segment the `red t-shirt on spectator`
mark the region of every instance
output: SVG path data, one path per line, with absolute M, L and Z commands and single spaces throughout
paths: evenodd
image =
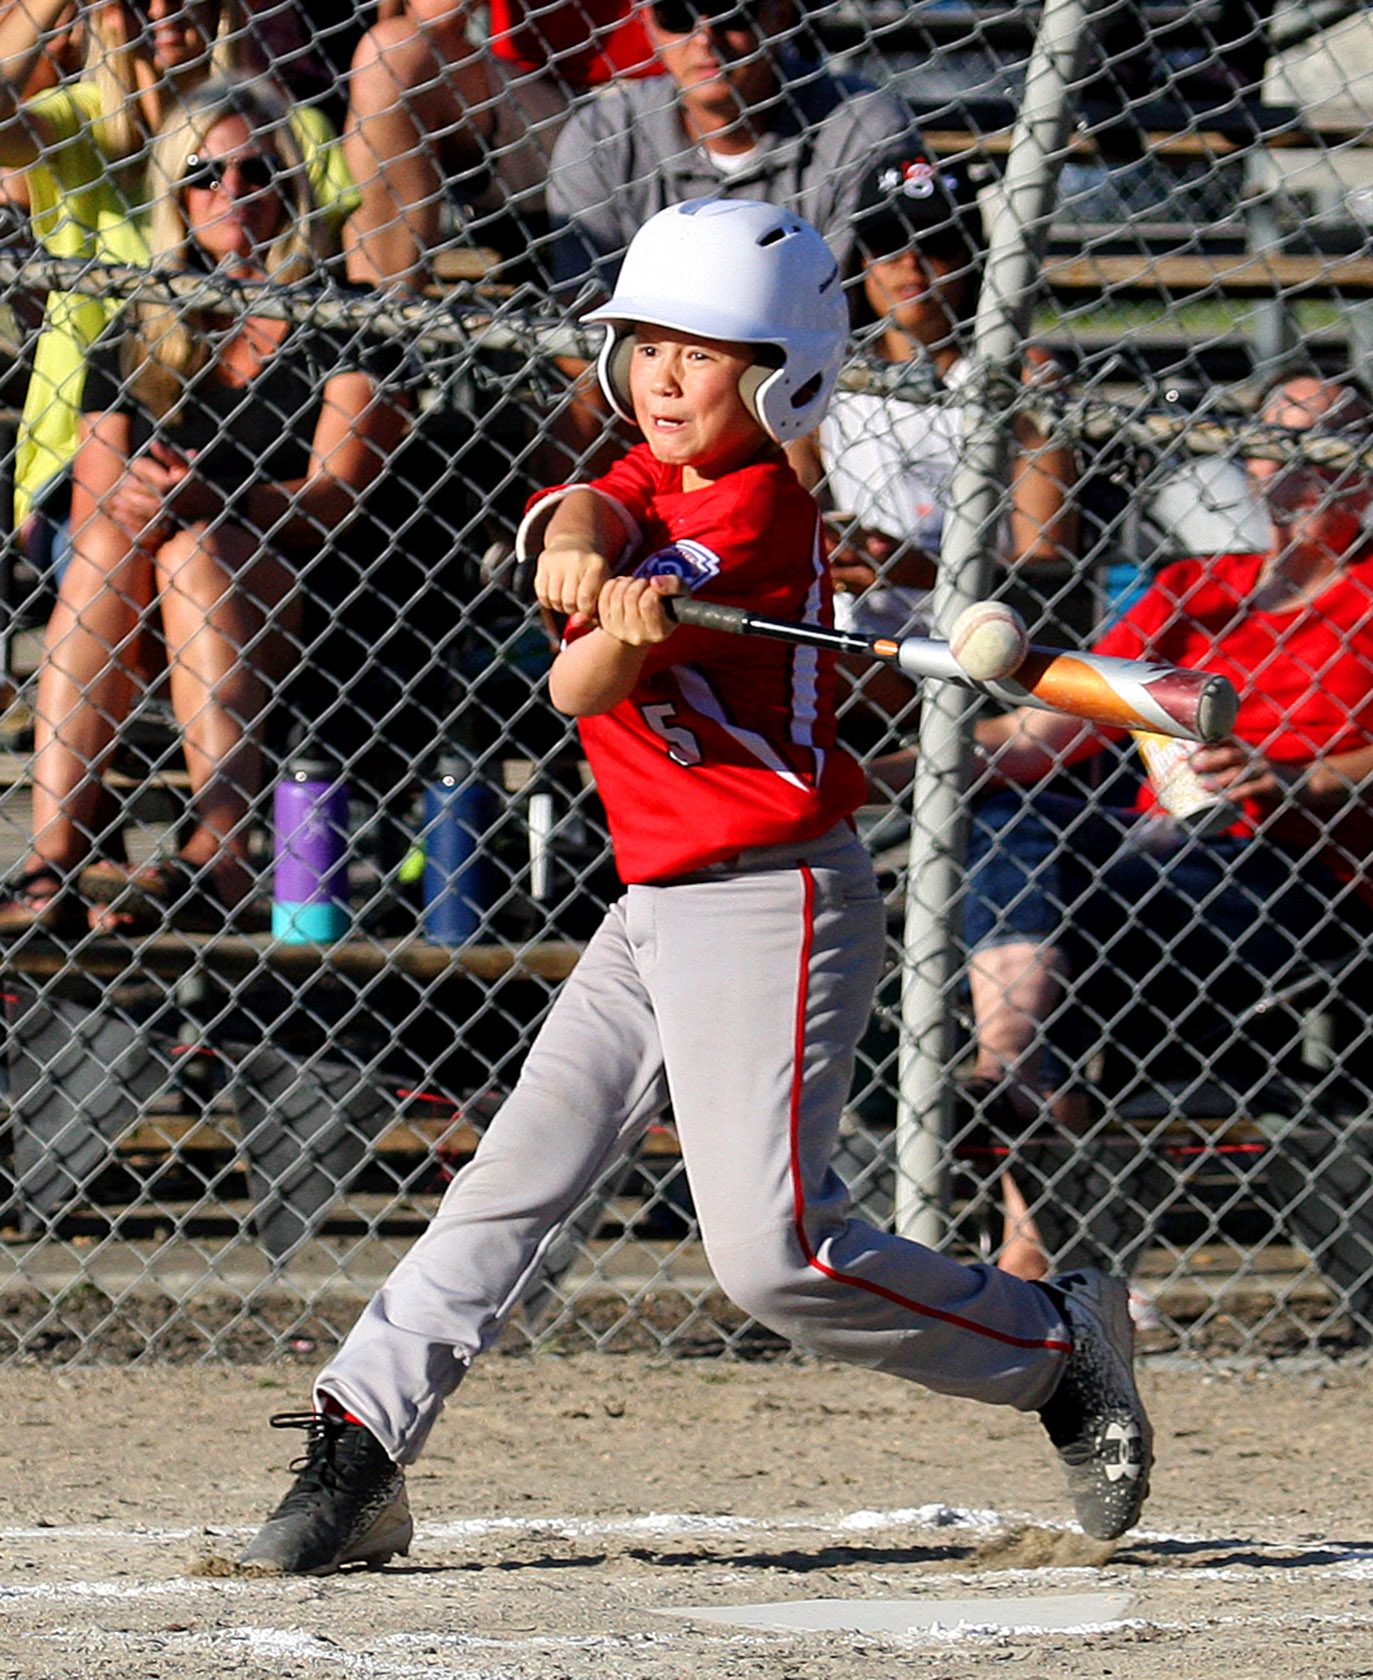
M 653 54 L 632 0 L 562 0 L 553 4 L 531 4 L 529 0 L 490 0 L 490 46 L 495 57 L 531 73 L 551 71 L 572 86 L 597 86 L 622 75 L 657 75 L 663 68 Z
M 1154 660 L 1222 674 L 1234 684 L 1241 702 L 1234 735 L 1279 764 L 1305 764 L 1373 744 L 1373 550 L 1344 565 L 1314 599 L 1292 611 L 1257 610 L 1249 603 L 1267 558 L 1262 555 L 1230 555 L 1187 560 L 1164 568 L 1148 592 L 1094 644 L 1097 653 Z M 1363 880 L 1373 854 L 1373 812 L 1361 801 L 1326 825 L 1298 811 L 1284 811 L 1263 825 L 1265 836 L 1306 848 L 1326 838 L 1319 855 L 1340 880 L 1359 880 L 1361 895 L 1373 902 L 1373 881 Z M 1252 832 L 1263 820 L 1262 808 L 1247 801 L 1234 833 Z M 1138 802 L 1143 809 L 1154 802 L 1146 781 Z

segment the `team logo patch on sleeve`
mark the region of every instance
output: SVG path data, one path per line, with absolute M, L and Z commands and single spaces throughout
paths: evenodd
M 690 539 L 683 539 L 652 554 L 636 567 L 634 575 L 645 577 L 662 575 L 680 577 L 693 592 L 703 583 L 717 576 L 721 570 L 721 561 L 718 555 L 703 544 Z

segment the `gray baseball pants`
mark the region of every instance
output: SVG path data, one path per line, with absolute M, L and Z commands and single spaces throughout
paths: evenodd
M 316 1385 L 369 1427 L 399 1463 L 412 1462 L 473 1357 L 493 1345 L 560 1225 L 603 1172 L 670 1102 L 708 1260 L 722 1289 L 752 1317 L 818 1355 L 890 1372 L 933 1389 L 1028 1410 L 1044 1404 L 1060 1374 L 1069 1336 L 1048 1295 L 992 1266 L 968 1266 L 853 1219 L 846 1190 L 829 1163 L 880 967 L 885 916 L 866 849 L 845 824 L 807 845 L 761 849 L 670 884 L 631 886 L 608 914 L 555 1000 L 512 1092 L 426 1230 L 377 1293 Z

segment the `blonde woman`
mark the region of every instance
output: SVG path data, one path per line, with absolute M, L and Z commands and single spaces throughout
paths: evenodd
M 87 869 L 79 885 L 103 907 L 91 919 L 105 929 L 220 925 L 251 891 L 245 824 L 262 776 L 259 725 L 288 655 L 300 598 L 299 573 L 326 554 L 403 435 L 406 405 L 394 373 L 401 354 L 383 348 L 372 361 L 354 339 L 306 320 L 296 325 L 267 315 L 214 316 L 140 302 L 104 332 L 91 352 L 73 490 L 73 555 L 50 623 L 37 691 L 33 848 L 0 909 L 0 928 L 14 935 L 36 925 L 59 933 L 86 925 L 75 884 L 93 844 L 103 765 L 139 684 L 138 649 L 156 612 L 165 645 L 172 705 L 183 730 L 195 823 L 179 854 L 133 871 L 113 864 Z M 307 280 L 319 268 L 322 241 L 303 158 L 283 108 L 257 84 L 213 82 L 191 96 L 154 145 L 148 177 L 158 191 L 149 226 L 155 263 L 247 283 Z
M 85 9 L 85 72 L 26 100 L 22 97 L 64 20 L 69 0 L 19 0 L 0 14 L 0 170 L 20 173 L 35 238 L 51 255 L 97 263 L 143 263 L 148 259 L 146 167 L 150 137 L 161 129 L 170 111 L 213 74 L 238 70 L 245 39 L 235 0 L 101 0 Z M 14 519 L 40 568 L 61 568 L 65 546 L 51 555 L 52 526 L 65 526 L 71 461 L 76 449 L 86 352 L 120 305 L 118 299 L 57 292 L 48 298 L 44 326 L 37 343 L 16 449 Z M 291 124 L 309 161 L 316 201 L 335 233 L 353 203 L 351 179 L 327 119 L 308 107 L 292 110 Z

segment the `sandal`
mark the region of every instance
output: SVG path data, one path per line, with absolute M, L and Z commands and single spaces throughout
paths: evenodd
M 67 890 L 67 879 L 52 865 L 40 865 L 21 873 L 0 887 L 0 938 L 14 938 L 34 930 L 56 935 L 70 932 L 80 927 L 81 920 L 78 909 Z M 41 893 L 34 889 L 43 884 L 52 884 L 53 892 Z
M 188 932 L 259 931 L 266 925 L 263 913 L 251 896 L 235 906 L 227 905 L 216 890 L 211 870 L 175 855 L 133 868 L 109 862 L 96 863 L 81 872 L 80 887 L 84 896 L 103 909 L 105 915 L 92 914 L 92 926 L 121 934 L 146 934 L 171 929 Z M 108 923 L 116 918 L 117 925 L 108 929 Z

